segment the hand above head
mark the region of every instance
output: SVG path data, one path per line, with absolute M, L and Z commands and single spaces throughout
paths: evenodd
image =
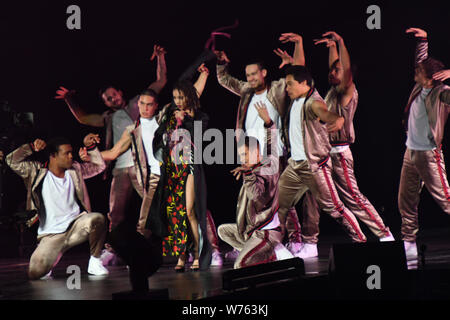
M 406 31 L 406 33 L 413 33 L 415 37 L 420 38 L 427 38 L 427 32 L 422 29 L 418 28 L 408 28 Z
M 35 152 L 39 152 L 45 149 L 46 147 L 46 142 L 40 139 L 36 139 L 32 144 L 33 151 Z
M 197 71 L 202 74 L 209 75 L 209 70 L 205 65 L 205 63 L 203 63 L 198 67 Z
M 257 111 L 259 116 L 264 122 L 267 126 L 272 121 L 269 114 L 266 106 L 265 103 L 261 102 L 256 102 L 255 107 Z
M 93 146 L 91 145 L 96 144 L 100 143 L 100 138 L 98 134 L 89 133 L 84 139 L 83 142 L 86 147 Z
M 335 122 L 327 124 L 328 133 L 329 132 L 335 132 L 340 130 L 343 126 L 345 121 L 344 117 L 340 116 L 342 117 L 337 118 Z
M 215 50 L 214 53 L 216 55 L 218 62 L 225 63 L 230 63 L 230 61 L 225 52 L 223 51 L 219 51 Z
M 323 39 L 324 38 L 327 38 L 335 42 L 338 42 L 344 39 L 340 36 L 340 35 L 333 31 L 329 31 L 322 34 Z
M 323 38 L 321 39 L 315 39 L 313 40 L 315 45 L 322 44 L 320 43 L 325 43 L 327 48 L 334 47 L 336 46 L 336 42 L 333 40 L 329 38 Z
M 60 89 L 56 91 L 56 94 L 55 99 L 66 99 L 68 96 L 70 94 L 76 91 L 66 89 L 65 87 L 59 86 Z
M 450 69 L 446 69 L 448 70 L 442 70 L 433 74 L 432 78 L 434 79 L 432 80 L 444 81 L 450 78 Z
M 282 33 L 280 37 L 279 36 L 279 41 L 283 42 L 281 43 L 294 42 L 298 42 L 302 41 L 302 37 L 300 35 L 293 33 Z
M 282 62 L 279 67 L 279 69 L 283 68 L 285 65 L 289 64 L 293 64 L 293 57 L 290 56 L 287 52 L 282 50 L 279 48 L 275 50 L 274 49 L 274 53 L 279 56 L 282 60 Z
M 86 148 L 87 147 L 84 147 L 79 149 L 79 156 L 82 161 L 86 162 L 90 162 L 90 158 L 91 159 Z
M 160 46 L 155 44 L 154 47 L 154 49 L 151 57 L 150 60 L 153 61 L 155 57 L 159 57 L 163 56 L 167 53 L 165 49 L 164 48 Z

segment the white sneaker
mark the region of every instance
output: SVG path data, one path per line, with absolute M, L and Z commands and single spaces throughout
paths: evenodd
M 226 253 L 225 255 L 225 259 L 234 261 L 235 260 L 236 260 L 239 255 L 240 252 L 236 249 L 233 249 L 233 250 Z
M 105 275 L 109 274 L 109 272 L 102 264 L 102 262 L 100 258 L 98 258 L 91 256 L 88 267 L 88 273 L 92 275 L 97 275 L 97 276 L 101 275 Z
M 53 279 L 52 276 L 52 270 L 50 270 L 47 274 L 40 278 L 40 280 L 48 280 Z
M 286 247 L 293 255 L 295 255 L 302 249 L 303 245 L 303 243 L 302 242 L 292 241 L 293 242 L 288 242 L 288 245 L 287 243 Z
M 418 254 L 416 242 L 404 241 L 405 254 L 406 254 L 407 259 L 413 259 L 417 258 Z
M 103 266 L 105 266 L 109 265 L 114 258 L 115 258 L 115 254 L 108 250 L 104 249 L 101 254 L 100 259 L 102 263 Z
M 280 243 L 276 245 L 276 246 L 274 249 L 277 259 L 277 261 L 294 258 L 294 255 L 282 244 Z
M 318 257 L 318 255 L 317 244 L 305 243 L 303 243 L 303 245 L 301 249 L 295 256 L 303 259 L 310 258 Z
M 219 267 L 223 265 L 223 260 L 221 255 L 220 252 L 216 251 L 215 250 L 212 254 L 211 266 L 217 266 Z
M 385 236 L 381 238 L 379 238 L 380 243 L 381 242 L 384 242 L 395 241 L 395 239 L 391 232 L 389 230 L 389 235 Z

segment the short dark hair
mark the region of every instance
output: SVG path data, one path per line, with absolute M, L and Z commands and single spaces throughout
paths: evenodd
M 237 143 L 237 147 L 238 149 L 243 146 L 244 146 L 250 150 L 248 151 L 253 151 L 256 147 L 259 151 L 259 147 L 260 148 L 258 139 L 252 136 L 244 135 L 239 139 Z
M 442 70 L 446 68 L 445 67 L 444 64 L 440 61 L 431 57 L 428 57 L 418 64 L 422 65 L 425 72 L 425 74 L 428 79 L 432 79 L 433 78 L 433 74 Z M 434 85 L 435 84 L 440 83 L 440 81 L 433 80 Z
M 190 107 L 194 108 L 194 110 L 196 110 L 200 108 L 200 101 L 198 97 L 198 93 L 196 89 L 190 81 L 184 80 L 180 80 L 182 81 L 179 81 L 174 85 L 173 90 L 177 90 L 183 92 L 187 100 L 187 106 Z
M 50 158 L 50 156 L 57 154 L 59 151 L 59 147 L 62 145 L 71 145 L 71 143 L 67 138 L 63 137 L 57 137 L 50 139 L 46 144 L 46 149 L 47 157 Z
M 260 70 L 266 69 L 267 71 L 267 68 L 264 62 L 263 61 L 258 59 L 259 60 L 251 60 L 247 61 L 247 64 L 246 62 L 245 67 L 250 66 L 248 65 L 252 65 L 254 64 L 258 66 Z
M 285 74 L 288 75 L 292 75 L 296 81 L 300 83 L 306 80 L 308 86 L 312 86 L 313 82 L 312 76 L 311 75 L 308 70 L 305 66 L 296 65 L 292 65 L 287 68 Z
M 153 97 L 156 103 L 158 103 L 158 95 L 155 90 L 154 90 L 150 88 L 147 88 L 143 90 L 140 94 L 140 96 L 144 95 L 148 96 Z

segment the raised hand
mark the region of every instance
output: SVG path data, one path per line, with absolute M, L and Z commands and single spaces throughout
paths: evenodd
M 79 156 L 82 161 L 86 162 L 90 162 L 91 159 L 86 148 L 87 147 L 84 147 L 79 149 Z
M 332 40 L 329 38 L 323 38 L 321 39 L 315 39 L 313 40 L 315 45 L 322 44 L 320 43 L 325 43 L 327 48 L 334 47 L 336 46 L 336 42 Z
M 298 42 L 302 41 L 302 37 L 300 35 L 293 33 L 282 33 L 279 39 L 282 43 L 293 42 Z
M 257 102 L 255 105 L 255 107 L 258 113 L 259 117 L 263 120 L 266 125 L 270 123 L 272 121 L 269 115 L 266 105 L 262 102 Z
M 88 147 L 94 144 L 96 144 L 100 143 L 100 138 L 98 134 L 89 133 L 84 139 L 83 142 L 86 147 Z
M 225 52 L 224 51 L 220 51 L 214 50 L 216 51 L 213 51 L 216 56 L 218 61 L 221 62 L 231 63 L 230 62 L 230 61 Z
M 427 32 L 422 29 L 418 28 L 408 28 L 406 31 L 406 33 L 413 33 L 415 37 L 420 38 L 427 38 Z
M 445 81 L 445 80 L 450 78 L 450 69 L 446 69 L 448 70 L 442 70 L 433 74 L 432 78 L 435 80 L 441 81 Z
M 209 70 L 205 65 L 203 62 L 198 68 L 197 71 L 200 73 L 204 74 L 209 75 Z
M 279 67 L 279 69 L 283 68 L 285 65 L 289 64 L 293 64 L 293 59 L 287 52 L 282 50 L 279 48 L 275 50 L 274 49 L 274 53 L 279 56 L 282 60 L 282 62 Z
M 65 87 L 59 86 L 60 89 L 56 91 L 56 94 L 55 99 L 66 99 L 66 97 L 70 94 L 74 92 L 74 91 L 66 89 Z
M 333 41 L 338 42 L 342 40 L 342 37 L 335 32 L 333 31 L 329 31 L 327 32 L 326 32 L 321 36 L 325 38 L 325 37 L 329 37 L 329 39 Z
M 160 46 L 155 44 L 154 47 L 153 53 L 150 59 L 152 61 L 153 61 L 155 57 L 159 57 L 166 54 L 167 53 L 165 49 L 164 48 Z
M 46 142 L 40 139 L 36 139 L 33 143 L 32 146 L 34 152 L 39 152 L 45 149 L 46 147 Z

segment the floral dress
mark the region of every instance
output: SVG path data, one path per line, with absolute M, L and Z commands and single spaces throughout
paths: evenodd
M 186 186 L 188 175 L 193 174 L 192 153 L 191 149 L 192 145 L 189 140 L 184 137 L 180 139 L 176 119 L 173 113 L 168 123 L 166 140 L 167 138 L 169 149 L 164 153 L 165 171 L 167 178 L 167 183 L 165 187 L 166 203 L 166 210 L 169 235 L 163 239 L 163 256 L 178 256 L 185 253 L 187 248 L 189 227 L 186 205 Z

